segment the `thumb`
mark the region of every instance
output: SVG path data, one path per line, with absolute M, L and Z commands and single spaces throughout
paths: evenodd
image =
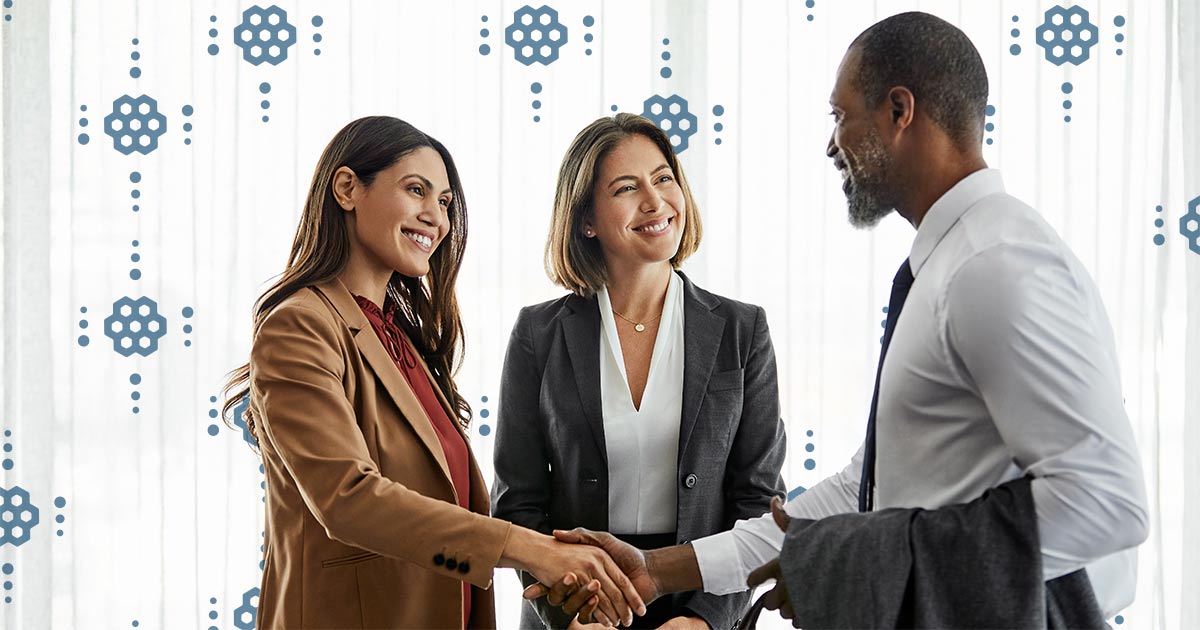
M 772 561 L 757 568 L 750 573 L 747 581 L 747 585 L 752 588 L 756 587 L 773 577 L 773 566 L 776 561 Z
M 587 537 L 584 529 L 580 528 L 576 528 L 571 530 L 553 530 L 553 534 L 556 540 L 565 543 L 577 544 L 590 542 Z
M 772 497 L 770 506 L 773 519 L 776 524 L 782 531 L 787 532 L 790 519 L 783 507 L 783 502 L 778 496 Z
M 534 600 L 543 597 L 549 593 L 549 589 L 540 583 L 536 583 L 531 585 L 524 590 L 522 594 L 523 598 L 527 600 Z

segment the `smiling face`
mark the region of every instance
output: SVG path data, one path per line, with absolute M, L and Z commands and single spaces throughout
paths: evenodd
M 656 144 L 645 136 L 634 134 L 619 142 L 600 163 L 593 191 L 593 210 L 591 218 L 584 225 L 586 237 L 598 239 L 608 268 L 625 264 L 650 264 L 668 262 L 679 249 L 686 219 L 684 194 L 667 160 Z
M 448 215 L 453 199 L 446 167 L 438 152 L 429 147 L 421 147 L 402 157 L 389 167 L 378 172 L 371 184 L 365 185 L 355 177 L 349 193 L 349 205 L 352 210 L 351 232 L 353 241 L 369 265 L 377 270 L 391 270 L 410 277 L 420 277 L 429 273 L 429 258 L 448 233 L 450 223 Z
M 827 147 L 827 155 L 832 158 L 843 179 L 842 188 L 848 203 L 849 219 L 852 225 L 862 228 L 874 226 L 896 207 L 894 190 L 891 181 L 894 176 L 894 160 L 883 142 L 876 125 L 881 115 L 886 116 L 888 112 L 868 107 L 868 102 L 855 80 L 860 55 L 854 47 L 847 52 L 839 68 L 834 89 L 830 99 L 835 126 Z

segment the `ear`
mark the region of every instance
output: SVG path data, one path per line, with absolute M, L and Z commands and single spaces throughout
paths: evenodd
M 596 232 L 594 227 L 591 221 L 585 221 L 582 227 L 583 234 L 587 238 L 596 238 Z
M 355 204 L 353 200 L 353 196 L 356 190 L 361 184 L 352 170 L 345 166 L 341 166 L 335 172 L 332 179 L 331 188 L 336 201 L 345 211 L 350 211 L 355 208 Z
M 894 132 L 900 132 L 906 129 L 912 124 L 915 114 L 915 99 L 912 93 L 908 88 L 901 86 L 890 88 L 885 101 L 889 109 L 889 120 Z

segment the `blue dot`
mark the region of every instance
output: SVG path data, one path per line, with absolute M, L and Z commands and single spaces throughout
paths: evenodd
M 537 94 L 542 91 L 542 85 L 538 82 L 533 82 L 530 87 L 532 93 Z
M 210 18 L 210 22 L 214 22 L 214 24 L 217 20 L 217 16 L 213 15 L 211 15 Z
M 716 138 L 715 140 L 715 144 L 718 145 L 722 144 L 722 140 L 720 138 Z
M 589 27 L 593 26 L 595 22 L 594 17 L 590 15 L 588 15 L 583 18 L 583 22 L 584 26 Z
M 140 190 L 136 189 L 133 189 L 130 194 L 131 194 L 131 197 L 135 199 L 140 198 L 141 194 Z
M 614 105 L 611 106 L 611 111 L 616 112 L 618 111 L 618 106 L 614 104 Z
M 1012 37 L 1019 37 L 1020 33 L 1020 29 L 1014 28 L 1010 31 Z
M 3 448 L 4 452 L 10 452 L 14 449 L 13 448 L 12 444 L 7 443 L 3 445 Z
M 670 42 L 669 39 L 665 38 L 662 41 L 663 45 L 669 45 Z
M 13 460 L 9 459 L 4 459 L 2 465 L 5 470 L 11 470 L 14 465 Z
M 89 123 L 88 119 L 84 118 L 80 118 L 79 121 L 79 125 L 82 127 L 86 127 Z
M 191 143 L 191 139 L 189 138 L 185 138 L 184 140 L 184 144 L 186 145 L 190 145 Z
M 135 391 L 130 394 L 132 400 L 139 400 L 141 396 L 139 392 Z
M 81 111 L 86 112 L 87 110 L 87 106 L 85 105 L 81 105 L 80 108 Z
M 1124 26 L 1125 24 L 1125 20 L 1124 16 L 1117 15 L 1114 19 L 1114 24 L 1119 27 Z
M 994 123 L 989 122 L 985 124 L 985 130 L 989 132 L 994 131 L 995 127 Z
M 141 274 L 140 270 L 136 269 L 132 269 L 129 273 L 129 277 L 134 280 L 140 279 Z
M 217 55 L 219 52 L 219 48 L 217 44 L 210 44 L 207 48 L 208 53 L 213 56 Z
M 805 448 L 806 452 L 813 452 L 815 448 L 815 444 L 809 443 L 805 445 Z
M 1163 206 L 1159 205 L 1155 208 L 1156 212 L 1162 212 L 1163 210 Z M 84 307 L 85 308 L 81 308 L 81 312 L 86 312 L 86 308 Z
M 82 328 L 86 329 L 88 326 L 88 321 L 86 320 L 80 320 L 78 325 Z
M 218 435 L 219 431 L 219 427 L 215 424 L 210 424 L 207 431 L 210 436 L 214 436 Z
M 138 247 L 139 245 L 139 241 L 137 240 L 133 240 L 130 244 L 134 247 Z
M 216 604 L 218 600 L 214 597 L 215 598 L 210 598 L 210 604 L 216 605 L 214 604 Z
M 1154 223 L 1156 227 L 1161 228 L 1165 225 L 1163 219 L 1159 218 L 1160 219 L 1156 219 Z
M 7 8 L 12 8 L 13 4 L 13 0 L 4 0 L 4 7 Z
M 215 396 L 210 396 L 209 401 L 213 403 L 217 402 L 217 397 Z
M 490 34 L 489 30 L 486 28 L 484 28 L 479 31 L 481 37 L 488 37 Z
M 1162 246 L 1165 242 L 1165 237 L 1161 234 L 1156 234 L 1153 238 L 1153 242 L 1157 245 Z
M 267 109 L 271 106 L 268 100 L 264 100 L 262 101 L 261 101 L 260 105 L 262 109 Z
M 719 123 L 714 124 L 714 131 L 719 132 L 723 130 L 723 124 L 718 122 Z
M 1064 100 L 1063 103 L 1063 107 L 1066 109 L 1071 109 L 1073 103 L 1069 100 Z
M 129 377 L 130 383 L 134 385 L 140 384 L 141 380 L 140 374 L 134 373 Z
M 219 412 L 215 409 L 210 409 L 208 413 L 209 417 L 212 418 L 217 418 L 219 414 Z
M 487 424 L 483 424 L 479 426 L 479 431 L 481 435 L 485 436 L 489 435 L 491 431 L 491 427 Z
M 318 27 L 323 26 L 323 18 L 318 15 L 314 15 L 311 21 L 312 25 Z
M 63 497 L 57 497 L 54 501 L 54 506 L 61 509 L 61 508 L 65 507 L 66 501 Z
M 89 337 L 85 335 L 81 335 L 78 339 L 79 345 L 86 347 L 90 342 Z
M 814 20 L 814 16 L 810 14 L 811 15 L 808 15 L 806 19 L 811 22 L 812 21 Z
M 485 15 L 481 15 L 481 21 L 483 22 L 487 22 L 488 20 L 488 16 Z
M 1019 17 L 1017 15 L 1013 15 L 1011 19 L 1015 23 L 1019 21 Z
M 186 347 L 190 347 L 192 344 L 193 343 L 189 340 L 185 340 L 184 342 L 184 346 Z
M 132 40 L 132 44 L 136 46 L 137 45 L 139 45 L 139 41 L 136 37 Z
M 271 85 L 267 82 L 262 82 L 259 87 L 259 91 L 264 94 L 268 94 L 271 90 Z
M 313 41 L 318 43 L 322 41 L 322 35 L 319 33 L 317 33 L 312 36 Z
M 131 53 L 131 59 L 135 61 L 136 61 L 140 59 L 140 53 L 136 51 L 135 51 Z
M 135 204 L 135 205 L 132 206 L 132 210 L 133 212 L 137 212 L 140 210 L 140 206 Z
M 994 105 L 988 104 L 985 109 L 985 115 L 990 116 L 995 115 L 996 109 Z
M 670 68 L 669 67 L 665 67 L 661 69 L 660 74 L 663 78 L 668 78 L 671 76 L 672 72 Z
M 188 318 L 192 317 L 195 311 L 189 306 L 185 306 L 181 312 L 183 317 Z M 215 396 L 213 400 L 215 403 Z
M 11 563 L 5 563 L 2 568 L 4 574 L 9 575 L 13 574 L 14 568 Z
M 1017 44 L 1011 45 L 1009 50 L 1012 55 L 1019 55 L 1021 51 L 1021 47 Z
M 541 107 L 541 102 L 538 100 L 534 100 L 532 103 L 532 107 L 535 109 L 540 109 Z
M 987 145 L 992 145 L 994 142 L 995 141 L 991 138 L 987 138 L 986 141 L 985 141 Z
M 589 49 L 585 49 L 585 55 L 589 56 L 592 55 L 592 49 L 588 48 Z
M 811 459 L 806 459 L 804 462 L 804 467 L 808 470 L 812 470 L 815 468 L 816 464 L 815 460 Z
M 584 41 L 589 43 L 593 41 L 594 40 L 594 36 L 590 33 L 586 33 L 584 36 Z
M 1062 92 L 1065 94 L 1069 94 L 1073 91 L 1073 87 L 1072 83 L 1068 82 L 1064 82 L 1061 87 Z
M 1117 49 L 1115 53 L 1119 56 L 1123 55 L 1123 50 L 1121 49 Z
M 717 116 L 723 115 L 724 109 L 722 105 L 715 105 L 712 110 L 713 114 Z
M 90 140 L 89 134 L 83 133 L 78 136 L 78 142 L 83 145 L 87 145 Z
M 183 126 L 183 130 L 186 132 L 190 132 L 192 129 L 192 124 L 190 123 L 184 123 Z
M 12 433 L 11 430 L 5 430 L 4 435 L 6 437 L 11 437 Z
M 1114 618 L 1114 622 L 1119 625 L 1123 624 L 1124 620 L 1123 616 L 1119 615 L 1118 615 Z
M 130 69 L 129 73 L 132 78 L 136 78 L 140 77 L 141 72 L 139 68 L 135 67 Z
M 540 122 L 540 116 L 536 116 L 536 114 L 533 118 L 533 121 L 536 122 Z
M 1070 121 L 1071 123 L 1071 118 L 1069 115 L 1065 115 L 1067 116 L 1064 116 L 1064 121 L 1069 123 Z
M 481 402 L 486 403 L 488 402 L 488 397 L 485 395 L 481 397 Z
M 60 524 L 64 522 L 65 521 L 65 517 L 64 516 L 60 514 L 55 517 L 55 521 Z
M 11 590 L 13 587 L 13 583 L 10 581 L 5 581 L 3 585 L 6 591 L 7 590 Z
M 664 51 L 661 55 L 662 60 L 666 61 L 670 60 L 671 56 L 669 52 L 668 51 Z
M 217 29 L 213 28 L 208 31 L 209 36 L 214 38 L 218 36 L 218 34 L 219 34 Z
M 485 56 L 490 53 L 490 46 L 487 44 L 483 44 L 479 46 L 479 53 Z
M 137 408 L 136 406 L 132 408 L 132 413 L 137 414 L 141 411 L 140 410 L 138 406 Z
M 481 417 L 485 419 L 489 417 L 490 413 L 491 412 L 487 409 L 481 409 L 480 414 Z
M 814 8 L 815 4 L 815 0 L 806 0 L 805 4 L 807 8 Z
M 140 260 L 140 255 L 136 253 L 135 253 L 131 255 L 131 261 L 134 262 L 139 262 Z
M 1123 34 L 1119 33 L 1115 35 L 1115 41 L 1118 42 L 1123 42 L 1125 38 Z
M 192 331 L 192 326 L 189 324 L 185 324 L 183 327 L 183 332 L 186 333 L 191 333 Z
M 813 437 L 814 433 L 812 430 L 808 430 L 806 433 L 807 437 Z

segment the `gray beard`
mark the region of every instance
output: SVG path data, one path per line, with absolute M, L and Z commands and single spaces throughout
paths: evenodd
M 846 193 L 848 205 L 848 218 L 853 227 L 863 229 L 873 227 L 894 210 L 894 203 L 888 198 L 885 175 L 891 171 L 892 160 L 884 148 L 877 134 L 872 130 L 866 138 L 863 150 L 854 164 L 846 166 L 850 169 L 850 186 Z

